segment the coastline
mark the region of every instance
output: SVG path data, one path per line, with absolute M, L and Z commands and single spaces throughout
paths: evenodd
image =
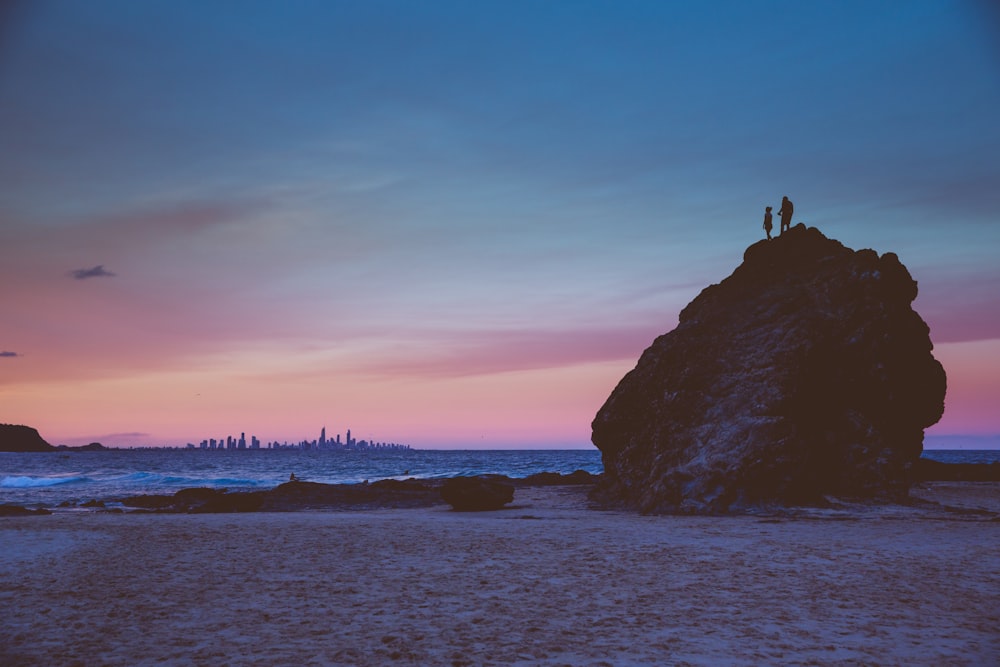
M 177 451 L 110 451 L 69 454 L 0 454 L 0 514 L 17 512 L 14 506 L 31 509 L 98 507 L 128 509 L 114 501 L 146 495 L 167 498 L 183 491 L 191 501 L 197 493 L 191 489 L 208 489 L 205 494 L 261 492 L 288 507 L 291 498 L 279 498 L 282 493 L 272 493 L 294 473 L 300 479 L 344 490 L 343 499 L 363 500 L 370 492 L 351 494 L 348 490 L 368 479 L 374 484 L 413 480 L 415 484 L 435 485 L 450 477 L 489 474 L 504 474 L 515 485 L 544 472 L 568 475 L 579 469 L 596 476 L 604 470 L 598 450 L 461 450 L 414 450 L 405 455 L 368 453 L 356 456 L 349 453 L 293 454 L 250 451 L 246 455 Z M 982 456 L 970 457 L 968 452 L 925 452 L 913 470 L 913 480 L 939 479 L 1000 481 L 1000 450 L 979 450 Z M 336 504 L 334 488 L 329 488 L 327 505 Z M 239 503 L 240 497 L 230 496 L 218 504 Z M 428 494 L 429 499 L 436 500 L 435 491 Z
M 0 566 L 1 636 L 0 661 L 4 664 L 378 664 L 475 665 L 538 664 L 848 664 L 986 665 L 1000 653 L 999 587 L 1000 484 L 992 482 L 933 482 L 916 485 L 912 505 L 810 510 L 799 516 L 648 516 L 593 508 L 583 486 L 520 487 L 511 508 L 485 513 L 454 513 L 445 506 L 342 512 L 324 510 L 193 515 L 68 512 L 46 517 L 7 518 L 0 523 L 0 539 L 9 547 Z
M 327 483 L 304 480 L 291 474 L 291 480 L 268 488 L 251 490 L 238 488 L 191 486 L 168 492 L 104 496 L 91 496 L 84 500 L 66 500 L 57 504 L 0 502 L 0 517 L 49 514 L 53 511 L 80 510 L 119 512 L 195 513 L 277 511 L 294 511 L 316 509 L 344 509 L 359 510 L 428 507 L 440 504 L 442 487 L 450 480 L 472 477 L 493 480 L 514 488 L 540 486 L 583 485 L 598 489 L 603 476 L 579 468 L 572 473 L 536 472 L 523 477 L 513 477 L 502 474 L 485 474 L 433 477 L 383 478 L 370 483 Z M 980 463 L 945 463 L 921 458 L 913 468 L 911 486 L 932 482 L 1000 482 L 1000 462 Z M 732 511 L 751 514 L 795 514 L 800 508 L 766 504 L 758 506 L 751 505 Z M 826 498 L 832 505 L 843 505 L 842 501 Z M 612 506 L 618 504 L 616 499 L 603 497 Z M 868 502 L 879 504 L 887 501 L 874 499 Z

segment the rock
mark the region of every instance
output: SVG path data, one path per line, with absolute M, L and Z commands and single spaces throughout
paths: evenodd
M 50 515 L 52 511 L 42 508 L 33 510 L 31 509 L 16 505 L 10 504 L 0 504 L 0 517 L 22 516 L 43 515 Z
M 190 513 L 219 513 L 242 512 L 255 512 L 261 510 L 264 500 L 264 492 L 241 492 L 229 493 L 221 491 L 199 504 L 193 504 L 185 510 Z
M 170 511 L 174 504 L 174 497 L 170 495 L 140 494 L 142 495 L 115 498 L 113 501 L 118 502 L 129 508 L 139 508 L 149 510 Z
M 41 437 L 36 429 L 23 425 L 0 424 L 0 452 L 16 452 L 20 453 L 33 452 L 44 452 L 55 451 L 56 448 L 49 444 Z
M 493 479 L 488 476 L 477 476 L 475 477 L 456 477 L 446 480 L 440 490 L 441 497 L 457 511 L 488 511 L 501 509 L 505 505 L 513 500 L 514 492 L 514 486 L 504 481 Z
M 204 487 L 191 487 L 177 490 L 172 497 L 175 505 L 190 507 L 200 505 L 209 502 L 226 493 L 227 489 L 220 489 Z
M 259 510 L 263 502 L 263 492 L 239 492 L 229 493 L 225 488 L 219 489 L 200 487 L 180 489 L 171 498 L 172 502 L 167 507 L 168 511 L 188 513 L 210 513 L 251 512 Z
M 601 450 L 605 473 L 594 496 L 648 512 L 722 512 L 762 504 L 820 503 L 825 495 L 901 500 L 908 492 L 911 468 L 922 452 L 923 430 L 942 416 L 946 382 L 943 367 L 933 358 L 928 327 L 911 307 L 918 286 L 894 254 L 852 250 L 800 224 L 775 239 L 749 246 L 742 264 L 720 284 L 709 286 L 681 312 L 677 328 L 657 338 L 614 390 L 594 419 L 592 441 Z
M 265 493 L 263 510 L 280 511 L 321 508 L 338 509 L 359 509 L 427 507 L 440 502 L 440 497 L 436 486 L 417 480 L 382 480 L 369 484 L 328 484 L 300 481 L 289 481 Z
M 564 474 L 553 472 L 546 472 L 536 473 L 519 480 L 511 480 L 517 486 L 555 486 L 578 485 L 591 485 L 597 482 L 599 477 L 583 470 L 577 470 L 569 474 Z
M 201 487 L 181 489 L 172 495 L 142 495 L 118 499 L 124 506 L 168 513 L 199 513 L 277 511 L 292 511 L 308 509 L 366 509 L 428 507 L 440 503 L 439 484 L 412 480 L 383 480 L 368 484 L 325 484 L 298 480 L 284 483 L 273 489 L 262 491 L 233 491 Z
M 164 513 L 218 513 L 259 511 L 264 504 L 265 492 L 236 492 L 230 493 L 225 489 L 217 489 L 201 487 L 184 488 L 171 495 L 144 495 L 128 497 L 118 499 L 125 507 L 146 509 Z

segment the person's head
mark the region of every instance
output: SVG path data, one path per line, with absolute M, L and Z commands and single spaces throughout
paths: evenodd
M 771 206 L 767 206 L 766 208 L 766 212 L 771 212 L 772 208 Z
M 783 197 L 783 202 L 786 201 L 788 201 L 788 197 L 786 196 Z

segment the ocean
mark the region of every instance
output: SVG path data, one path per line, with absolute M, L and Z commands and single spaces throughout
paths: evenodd
M 286 481 L 293 472 L 299 479 L 323 483 L 355 483 L 384 479 L 443 478 L 461 475 L 500 474 L 518 478 L 541 472 L 571 473 L 578 469 L 599 475 L 604 469 L 597 449 L 567 450 L 421 450 L 370 452 L 244 450 L 223 451 L 139 449 L 96 452 L 0 453 L 0 504 L 9 503 L 30 507 L 54 507 L 66 500 L 73 503 L 143 494 L 171 494 L 182 488 L 205 487 L 238 490 L 270 489 Z M 949 463 L 987 463 L 1000 461 L 1000 450 L 925 450 L 923 457 Z
M 298 479 L 322 483 L 355 483 L 385 479 L 444 478 L 461 475 L 500 474 L 518 478 L 541 472 L 571 473 L 578 469 L 597 474 L 603 471 L 599 450 L 414 450 L 392 451 L 328 451 L 262 450 L 219 451 L 156 449 L 123 449 L 97 452 L 0 453 L 0 504 L 9 503 L 30 507 L 53 507 L 65 501 L 76 502 L 143 494 L 171 494 L 182 488 L 197 487 L 224 488 L 231 490 L 270 489 L 288 480 L 293 472 Z

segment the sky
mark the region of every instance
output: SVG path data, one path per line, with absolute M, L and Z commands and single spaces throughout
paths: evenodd
M 0 422 L 30 424 L 54 444 L 177 445 L 244 432 L 266 442 L 317 438 L 320 430 L 421 447 L 589 447 L 590 422 L 613 388 L 656 336 L 672 329 L 683 306 L 738 267 L 746 247 L 760 239 L 763 207 L 791 197 L 799 220 L 852 247 L 897 253 L 920 285 L 914 307 L 926 321 L 949 382 L 945 415 L 930 435 L 996 436 L 1000 428 L 1000 11 L 988 2 L 960 1 L 502 2 L 38 0 L 0 6 Z

